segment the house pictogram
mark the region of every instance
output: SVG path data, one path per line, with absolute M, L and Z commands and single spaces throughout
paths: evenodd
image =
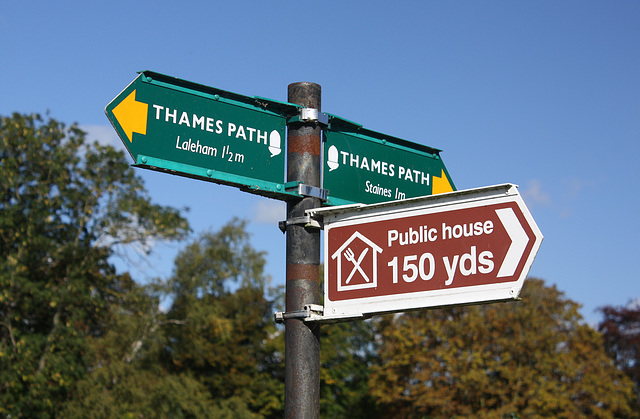
M 377 255 L 384 250 L 369 239 L 357 231 L 336 250 L 330 258 L 337 259 L 337 291 L 343 291 L 377 287 Z

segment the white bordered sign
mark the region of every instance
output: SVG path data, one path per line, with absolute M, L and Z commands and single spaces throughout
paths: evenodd
M 517 299 L 543 238 L 514 184 L 504 184 L 495 186 L 371 205 L 360 204 L 309 210 L 308 215 L 323 218 L 325 267 L 323 316 L 316 320 L 329 321 L 423 308 Z

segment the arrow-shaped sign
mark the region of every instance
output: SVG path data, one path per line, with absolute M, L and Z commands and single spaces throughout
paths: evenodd
M 329 191 L 327 205 L 342 205 L 354 203 L 370 204 L 450 192 L 455 188 L 440 156 L 440 150 L 427 146 L 366 129 L 359 125 L 331 114 L 329 127 L 325 130 L 324 153 L 323 188 Z
M 307 211 L 310 216 L 322 217 L 325 230 L 325 255 L 334 255 L 325 260 L 325 317 L 330 320 L 420 308 L 513 299 L 517 298 L 543 237 L 514 185 L 506 184 L 497 186 L 371 205 L 354 205 L 312 210 Z M 375 250 L 369 256 L 356 259 L 354 255 L 367 255 L 367 249 Z M 355 276 L 355 265 L 361 273 Z
M 245 96 L 167 76 L 145 70 L 104 109 L 107 115 L 137 166 L 244 188 L 250 192 L 279 199 L 288 199 L 290 195 L 284 182 L 285 170 L 284 138 L 287 118 L 299 111 L 299 106 L 262 98 Z

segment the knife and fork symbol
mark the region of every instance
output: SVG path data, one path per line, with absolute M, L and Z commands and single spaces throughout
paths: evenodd
M 369 249 L 370 248 L 365 248 L 363 252 L 359 256 L 357 260 L 355 258 L 355 254 L 351 248 L 347 248 L 344 252 L 345 258 L 352 263 L 353 263 L 354 267 L 347 278 L 345 283 L 348 284 L 354 275 L 356 271 L 360 272 L 364 278 L 366 282 L 370 282 L 370 279 L 360 266 Z

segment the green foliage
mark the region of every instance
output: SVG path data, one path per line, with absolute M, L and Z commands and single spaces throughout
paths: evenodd
M 49 417 L 54 415 L 68 398 L 76 382 L 85 376 L 90 362 L 88 358 L 89 339 L 105 333 L 105 320 L 111 306 L 122 297 L 114 270 L 108 261 L 114 245 L 134 242 L 145 244 L 151 239 L 175 239 L 183 237 L 189 227 L 177 210 L 153 205 L 146 195 L 142 183 L 125 161 L 123 153 L 97 144 L 86 145 L 85 134 L 75 126 L 68 127 L 52 119 L 44 120 L 38 115 L 15 115 L 0 118 L 0 416 Z
M 321 369 L 320 373 L 321 385 L 320 413 L 322 417 L 355 419 L 360 418 L 371 419 L 375 417 L 375 404 L 369 390 L 368 378 L 370 366 L 376 357 L 376 348 L 372 325 L 370 321 L 356 321 L 342 323 L 323 325 L 321 329 Z
M 179 374 L 188 373 L 197 378 L 208 391 L 217 409 L 216 417 L 278 417 L 282 416 L 284 386 L 281 377 L 281 360 L 273 351 L 278 334 L 273 321 L 273 300 L 269 299 L 268 283 L 263 271 L 265 262 L 263 254 L 253 249 L 249 244 L 244 221 L 233 220 L 215 233 L 204 233 L 177 256 L 174 274 L 165 287 L 173 302 L 166 316 L 174 321 L 165 325 L 165 335 L 171 337 L 164 344 L 164 361 L 171 372 Z
M 208 418 L 213 408 L 206 391 L 199 382 L 192 377 L 182 374 L 158 374 L 130 364 L 116 362 L 92 375 L 91 380 L 85 380 L 79 383 L 78 392 L 71 402 L 67 404 L 60 417 L 108 418 L 116 417 L 121 418 Z
M 521 302 L 434 310 L 383 317 L 378 324 L 382 341 L 379 364 L 371 368 L 370 385 L 383 413 L 395 417 L 451 417 L 457 415 L 483 417 L 507 417 L 514 414 L 520 417 L 638 417 L 633 408 L 632 384 L 613 364 L 604 352 L 600 335 L 581 321 L 577 304 L 567 299 L 554 287 L 546 287 L 541 280 L 530 279 L 525 282 Z
M 144 418 L 159 417 L 182 418 L 208 418 L 213 408 L 208 392 L 197 379 L 188 374 L 172 374 L 167 371 L 160 358 L 160 354 L 164 346 L 163 325 L 170 321 L 158 310 L 158 299 L 152 296 L 149 288 L 136 285 L 126 274 L 120 278 L 119 287 L 123 295 L 119 303 L 111 306 L 107 318 L 106 331 L 102 336 L 89 340 L 92 364 L 88 368 L 90 372 L 84 379 L 78 382 L 72 398 L 66 405 L 61 417 L 87 417 L 104 418 L 119 417 Z

